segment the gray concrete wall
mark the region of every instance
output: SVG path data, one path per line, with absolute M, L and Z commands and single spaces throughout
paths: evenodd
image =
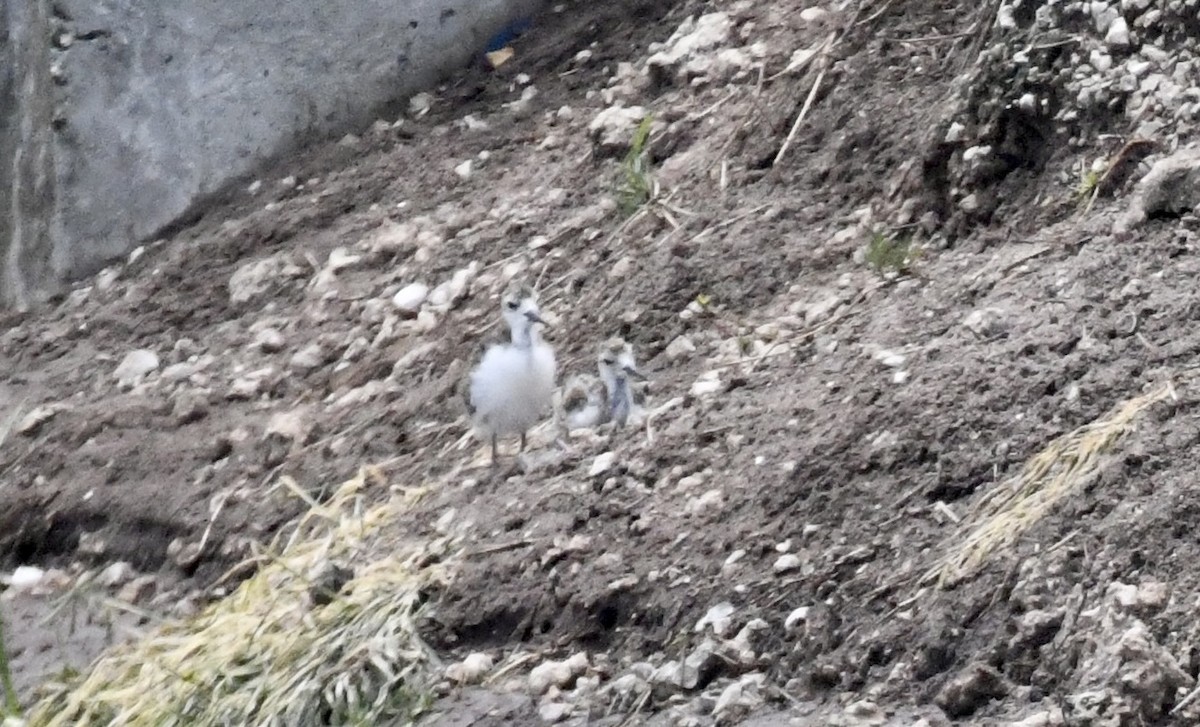
M 269 3 L 215 0 L 0 0 L 0 28 L 8 31 L 0 50 L 0 303 L 26 307 L 66 280 L 90 274 L 181 217 L 195 202 L 303 140 L 340 134 L 369 122 L 371 111 L 423 88 L 456 71 L 513 17 L 534 13 L 541 0 L 279 0 Z

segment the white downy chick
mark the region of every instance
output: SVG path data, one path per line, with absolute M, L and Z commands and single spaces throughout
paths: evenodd
M 599 370 L 607 395 L 607 420 L 615 422 L 618 427 L 624 427 L 630 419 L 637 419 L 641 412 L 641 407 L 636 399 L 631 380 L 645 381 L 646 377 L 637 369 L 631 345 L 621 338 L 612 338 L 602 347 L 599 358 Z
M 556 381 L 556 362 L 553 349 L 540 338 L 538 327 L 546 323 L 541 317 L 535 295 L 531 289 L 522 285 L 512 285 L 501 298 L 501 315 L 511 331 L 511 342 L 490 346 L 470 377 L 469 411 L 477 433 L 491 442 L 493 466 L 498 461 L 497 437 L 520 434 L 522 452 L 525 447 L 527 431 L 541 420 L 552 405 Z
M 568 430 L 594 428 L 611 421 L 622 427 L 640 410 L 631 383 L 631 378 L 641 381 L 646 379 L 637 369 L 631 346 L 621 338 L 613 338 L 602 345 L 597 358 L 598 377 L 585 373 L 571 378 L 563 388 L 561 396 L 561 417 Z

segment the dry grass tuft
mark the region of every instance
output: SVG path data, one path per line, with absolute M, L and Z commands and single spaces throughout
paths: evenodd
M 429 589 L 444 584 L 455 543 L 448 538 L 401 549 L 393 526 L 418 493 L 397 494 L 384 504 L 363 512 L 363 490 L 379 477 L 366 471 L 342 485 L 329 503 L 313 505 L 279 553 L 260 558 L 266 565 L 232 594 L 189 621 L 167 625 L 144 640 L 120 647 L 100 659 L 79 682 L 53 684 L 28 715 L 29 726 L 118 725 L 166 727 L 177 725 L 373 725 L 411 718 L 429 706 L 428 686 L 437 658 L 418 635 L 419 612 Z
M 960 538 L 948 554 L 924 576 L 923 582 L 937 581 L 939 586 L 948 587 L 961 581 L 979 569 L 993 553 L 1001 549 L 1012 547 L 1021 536 L 1065 499 L 1075 493 L 1100 470 L 1103 456 L 1112 451 L 1121 438 L 1132 429 L 1136 417 L 1153 404 L 1174 397 L 1174 390 L 1169 383 L 1151 392 L 1130 400 L 1115 408 L 1105 417 L 1058 438 L 1026 464 L 1021 472 L 996 488 L 982 499 L 964 521 Z

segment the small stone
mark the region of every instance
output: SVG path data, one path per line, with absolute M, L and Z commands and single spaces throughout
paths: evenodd
M 953 719 L 965 717 L 972 714 L 992 699 L 1005 696 L 1008 692 L 1008 686 L 1001 674 L 988 664 L 975 663 L 967 667 L 943 687 L 936 695 L 934 701 Z
M 491 671 L 494 666 L 494 660 L 490 655 L 480 652 L 473 652 L 462 661 L 450 665 L 445 669 L 445 674 L 448 679 L 460 684 L 472 684 L 479 683 L 487 673 Z
M 414 117 L 420 117 L 425 115 L 430 111 L 434 99 L 431 93 L 426 92 L 422 92 L 416 94 L 409 99 L 408 106 L 408 113 Z
M 964 140 L 966 133 L 966 127 L 962 124 L 958 122 L 954 122 L 949 127 L 945 136 L 944 141 L 949 144 L 956 144 Z
M 168 383 L 176 383 L 187 380 L 214 363 L 216 360 L 214 356 L 206 355 L 196 359 L 169 365 L 161 370 L 159 377 L 161 381 Z
M 726 601 L 713 605 L 695 625 L 694 631 L 698 633 L 711 626 L 714 633 L 718 636 L 723 636 L 728 632 L 732 622 L 732 616 L 735 611 L 734 604 Z
M 832 293 L 819 300 L 808 304 L 804 308 L 804 321 L 806 326 L 811 326 L 821 322 L 831 317 L 836 311 L 842 303 L 842 297 L 836 293 Z
M 1129 47 L 1131 43 L 1130 33 L 1126 22 L 1123 17 L 1117 16 L 1111 23 L 1105 36 L 1105 41 L 1108 46 L 1115 49 L 1124 49 Z
M 1001 310 L 994 308 L 972 310 L 963 320 L 962 325 L 980 338 L 991 338 L 1003 332 L 1004 327 L 1001 321 Z
M 286 267 L 282 260 L 276 257 L 269 257 L 264 259 L 247 263 L 238 268 L 231 277 L 228 284 L 232 304 L 239 304 L 249 302 L 267 292 L 275 281 L 283 275 Z
M 171 612 L 175 617 L 183 619 L 191 618 L 199 614 L 200 608 L 197 596 L 191 595 L 180 600 L 172 607 Z
M 608 278 L 620 280 L 625 278 L 629 273 L 632 267 L 633 262 L 631 256 L 621 256 L 608 272 Z
M 713 714 L 724 716 L 731 714 L 743 714 L 762 705 L 765 700 L 761 693 L 766 681 L 765 675 L 761 673 L 745 674 L 737 681 L 725 687 L 713 705 Z
M 904 355 L 896 352 L 881 349 L 875 352 L 874 357 L 878 362 L 887 367 L 892 368 L 898 368 L 904 365 L 907 359 Z
M 440 309 L 450 307 L 459 301 L 467 294 L 470 284 L 474 279 L 478 270 L 478 263 L 473 263 L 467 267 L 457 270 L 450 279 L 440 284 L 429 293 L 427 301 L 429 305 Z
M 251 348 L 267 353 L 275 353 L 284 349 L 286 342 L 283 335 L 276 329 L 269 326 L 258 331 L 251 343 Z
M 1006 4 L 998 8 L 996 20 L 997 26 L 1004 30 L 1010 30 L 1015 29 L 1017 25 L 1012 6 Z
M 99 532 L 85 532 L 80 535 L 79 542 L 76 549 L 78 554 L 90 556 L 104 556 L 108 551 L 107 541 L 103 538 Z
M 608 592 L 612 593 L 616 593 L 629 591 L 636 587 L 640 581 L 639 576 L 631 575 L 616 579 L 610 582 L 607 587 Z
M 55 405 L 43 405 L 35 408 L 28 413 L 16 427 L 16 433 L 23 436 L 32 436 L 36 434 L 46 422 L 50 421 L 58 412 L 61 409 Z
M 1093 49 L 1089 55 L 1089 63 L 1097 72 L 1104 73 L 1111 69 L 1113 65 L 1113 60 L 1111 56 L 1098 49 Z
M 424 332 L 430 332 L 437 328 L 440 322 L 439 316 L 432 310 L 424 309 L 417 314 L 416 322 L 416 326 L 419 331 Z
M 548 702 L 539 705 L 538 710 L 539 715 L 542 720 L 547 723 L 556 723 L 561 721 L 571 714 L 573 707 L 569 704 L 561 702 Z
M 419 282 L 415 282 L 402 287 L 392 298 L 392 305 L 402 313 L 408 316 L 415 316 L 429 295 L 429 286 Z
M 36 587 L 43 579 L 45 575 L 45 571 L 40 568 L 32 566 L 19 566 L 14 571 L 8 580 L 10 587 L 19 592 L 29 591 Z
M 802 22 L 809 23 L 821 22 L 827 19 L 830 15 L 829 11 L 819 7 L 807 7 L 799 13 L 799 17 Z
M 296 352 L 289 361 L 289 366 L 293 369 L 301 371 L 308 371 L 316 368 L 324 363 L 324 352 L 321 346 L 317 343 L 313 343 Z
M 691 395 L 696 397 L 701 398 L 713 395 L 722 391 L 724 387 L 724 383 L 720 380 L 719 371 L 714 371 L 705 372 L 698 380 L 692 384 L 690 391 Z
M 613 106 L 598 113 L 589 125 L 589 134 L 599 150 L 611 154 L 622 152 L 628 148 L 634 130 L 646 115 L 648 110 L 640 106 L 627 107 Z
M 1139 586 L 1116 582 L 1109 585 L 1108 594 L 1117 604 L 1128 610 L 1156 610 L 1162 608 L 1167 602 L 1169 592 L 1166 585 L 1157 581 L 1153 581 Z
M 418 243 L 419 229 L 413 222 L 402 223 L 388 222 L 379 227 L 362 241 L 360 245 L 373 253 L 383 255 L 392 255 L 415 248 Z
M 669 343 L 664 352 L 669 362 L 678 362 L 691 356 L 697 350 L 695 345 L 689 337 L 685 336 L 678 336 Z
M 692 499 L 687 503 L 686 508 L 687 513 L 694 516 L 702 514 L 711 510 L 719 508 L 724 499 L 722 490 L 718 489 L 710 489 L 698 497 Z
M 872 701 L 866 700 L 859 700 L 848 705 L 845 710 L 845 714 L 860 720 L 865 720 L 874 724 L 883 724 L 886 720 L 886 715 L 882 709 Z
M 616 454 L 612 451 L 608 451 L 596 456 L 589 468 L 589 477 L 595 477 L 605 473 L 614 465 Z
M 264 384 L 269 379 L 275 375 L 275 369 L 271 367 L 265 367 L 240 376 L 234 380 L 229 391 L 226 395 L 229 400 L 249 400 L 258 396 Z
M 125 584 L 133 578 L 135 574 L 133 567 L 128 563 L 123 561 L 119 561 L 111 564 L 102 570 L 98 577 L 99 583 L 106 587 L 111 588 Z
M 785 630 L 789 632 L 793 631 L 800 623 L 807 621 L 810 611 L 810 607 L 804 606 L 795 609 L 789 613 L 785 620 Z
M 1190 212 L 1200 206 L 1200 147 L 1186 146 L 1157 161 L 1136 185 L 1129 207 L 1113 224 L 1113 232 L 1123 236 L 1153 216 L 1163 213 L 1172 217 Z
M 464 180 L 468 180 L 472 176 L 473 168 L 472 160 L 466 160 L 454 167 L 454 171 L 457 176 Z
M 169 543 L 167 550 L 167 556 L 178 567 L 182 570 L 188 570 L 198 562 L 201 555 L 201 551 L 199 543 L 193 542 L 188 542 L 181 538 L 176 538 Z
M 142 603 L 150 599 L 157 588 L 158 582 L 155 576 L 147 574 L 135 578 L 122 586 L 116 595 L 117 599 L 126 603 L 133 604 Z
M 777 573 L 785 573 L 799 569 L 802 565 L 803 561 L 799 555 L 789 553 L 780 556 L 773 564 L 773 570 Z
M 114 268 L 105 268 L 98 273 L 94 279 L 94 284 L 96 291 L 105 292 L 111 289 L 118 279 L 121 272 Z
M 697 688 L 703 675 L 712 674 L 714 669 L 723 662 L 722 655 L 718 653 L 718 646 L 710 639 L 706 639 L 689 653 L 682 663 L 674 660 L 668 661 L 654 671 L 649 677 L 650 682 L 670 685 L 689 691 Z
M 547 661 L 533 668 L 529 675 L 529 685 L 532 692 L 536 695 L 543 694 L 552 687 L 565 688 L 570 686 L 574 679 L 585 672 L 590 664 L 586 652 L 579 652 L 562 661 Z
M 112 374 L 121 386 L 132 386 L 140 381 L 144 377 L 158 368 L 159 364 L 159 358 L 154 352 L 146 349 L 137 349 L 126 354 Z
M 264 432 L 264 438 L 277 438 L 289 443 L 304 444 L 308 442 L 313 428 L 313 424 L 308 407 L 301 406 L 291 410 L 273 414 L 268 422 Z

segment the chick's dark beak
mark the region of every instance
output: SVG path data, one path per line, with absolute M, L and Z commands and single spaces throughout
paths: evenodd
M 535 311 L 526 311 L 525 316 L 529 321 L 533 323 L 537 323 L 548 326 L 545 320 Z
M 630 378 L 639 381 L 646 381 L 648 378 L 635 368 L 632 366 L 625 366 L 623 370 Z

